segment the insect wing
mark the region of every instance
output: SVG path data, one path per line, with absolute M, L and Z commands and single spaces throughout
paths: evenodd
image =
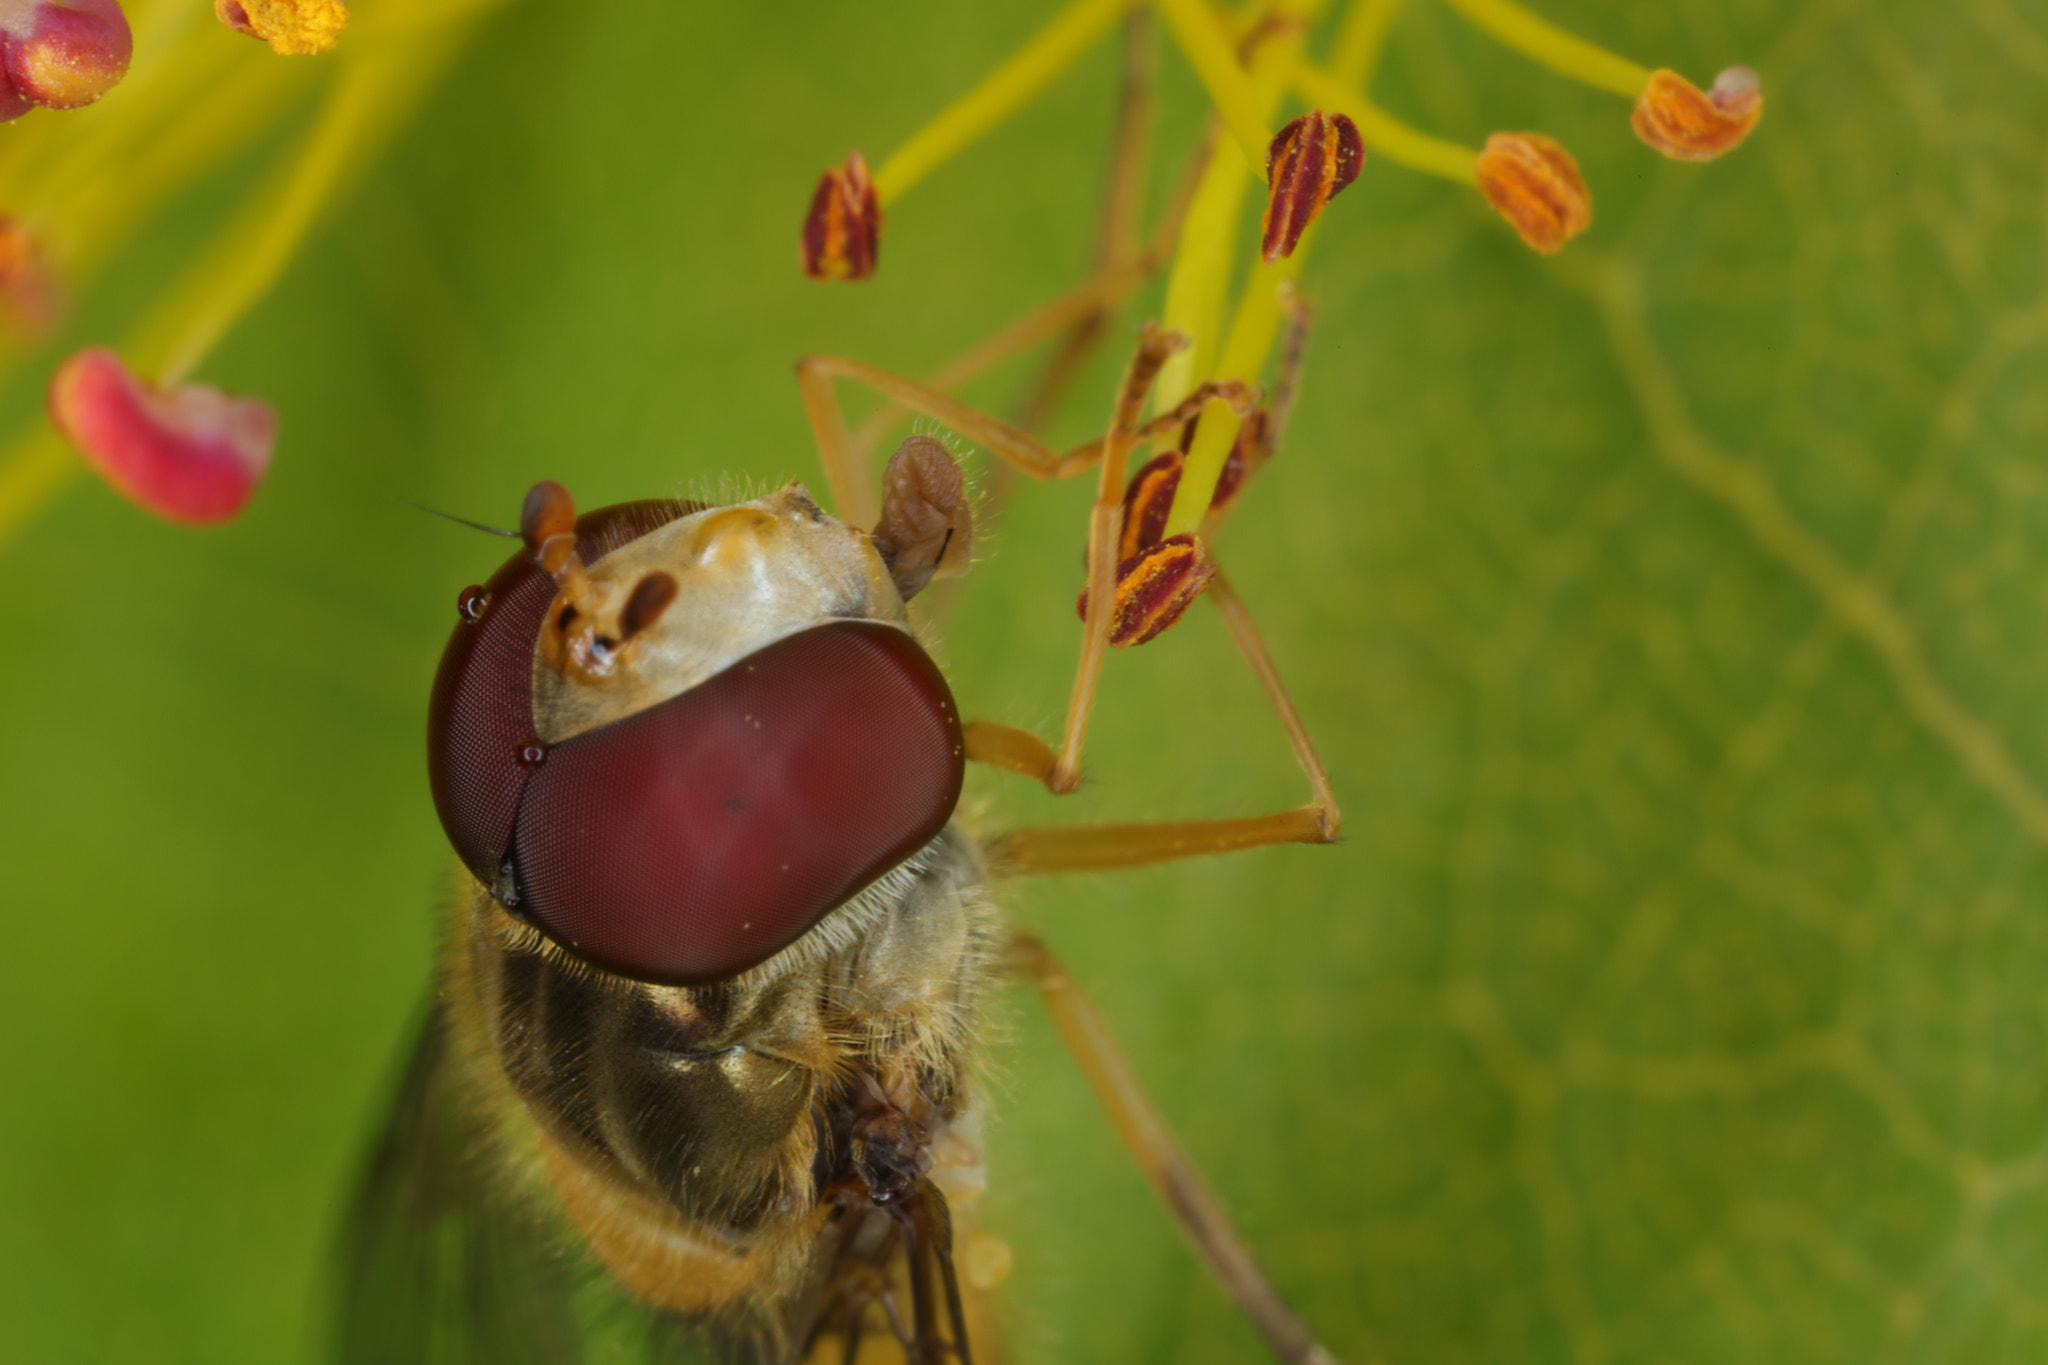
M 339 1288 L 330 1358 L 334 1365 L 570 1365 L 597 1360 L 627 1365 L 680 1365 L 729 1358 L 691 1324 L 644 1308 L 607 1280 L 546 1218 L 506 1189 L 485 1158 L 483 1135 L 462 1096 L 443 1010 L 437 1007 L 426 1022 L 352 1202 L 335 1267 Z
M 336 1365 L 562 1365 L 583 1360 L 575 1311 L 575 1274 L 572 1262 L 552 1247 L 534 1218 L 499 1189 L 478 1160 L 479 1135 L 458 1091 L 444 1013 L 437 1007 L 427 1021 L 399 1087 L 388 1123 L 374 1146 L 343 1230 L 337 1270 L 340 1283 L 332 1358 Z
M 804 1343 L 819 1305 L 815 1293 L 794 1306 L 770 1348 L 754 1333 L 730 1334 L 644 1307 L 611 1281 L 563 1231 L 504 1187 L 484 1152 L 488 1142 L 461 1091 L 444 1009 L 437 1006 L 427 1019 L 351 1203 L 333 1270 L 338 1289 L 329 1359 L 333 1365 L 571 1365 L 600 1360 L 609 1365 L 695 1365 L 700 1362 L 770 1361 L 787 1357 L 789 1343 Z M 834 1239 L 826 1239 L 820 1269 L 829 1266 Z

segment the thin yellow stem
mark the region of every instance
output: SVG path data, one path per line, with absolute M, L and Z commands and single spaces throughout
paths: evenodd
M 1318 107 L 1350 116 L 1359 128 L 1370 158 L 1378 155 L 1407 168 L 1476 186 L 1477 150 L 1418 131 L 1371 103 L 1355 86 L 1311 65 L 1301 64 L 1294 71 L 1293 85 L 1305 100 Z
M 1265 143 L 1258 146 L 1254 161 L 1246 162 L 1240 139 L 1219 139 L 1183 222 L 1168 282 L 1163 313 L 1164 326 L 1190 337 L 1191 346 L 1167 360 L 1154 391 L 1154 412 L 1166 411 L 1184 399 L 1200 382 L 1214 375 L 1232 275 L 1237 261 L 1237 236 L 1247 184 L 1264 180 Z M 1284 27 L 1259 43 L 1251 55 L 1251 72 L 1243 78 L 1262 126 L 1271 116 L 1299 59 L 1303 34 L 1323 0 L 1282 0 L 1272 14 Z
M 338 74 L 311 137 L 266 193 L 260 194 L 211 255 L 209 266 L 190 279 L 182 293 L 188 306 L 172 310 L 185 318 L 182 329 L 166 348 L 161 381 L 173 385 L 191 374 L 232 326 L 274 284 L 357 151 L 363 126 L 387 91 L 390 70 L 383 62 L 358 62 Z
M 437 72 L 451 45 L 416 33 L 410 40 L 371 47 L 343 63 L 308 140 L 267 192 L 259 195 L 219 245 L 169 299 L 162 315 L 184 320 L 174 335 L 147 330 L 133 360 L 146 368 L 161 346 L 161 382 L 177 383 L 194 371 L 231 327 L 271 288 L 336 190 L 412 104 Z M 471 7 L 444 5 L 435 8 L 455 15 Z
M 878 198 L 885 205 L 894 202 L 932 171 L 1007 119 L 1077 61 L 1136 0 L 1075 0 L 979 83 L 918 130 L 883 162 L 872 178 Z
M 1167 360 L 1154 389 L 1153 411 L 1167 411 L 1184 399 L 1213 368 L 1236 248 L 1249 170 L 1235 140 L 1218 138 L 1212 155 L 1203 172 L 1184 219 L 1167 284 L 1162 311 L 1163 326 L 1187 336 L 1191 345 Z
M 190 183 L 239 151 L 269 126 L 291 96 L 308 93 L 303 64 L 276 59 L 256 61 L 222 77 L 202 98 L 189 99 L 150 140 L 133 139 L 104 155 L 80 153 L 78 184 L 51 183 L 40 196 L 68 233 L 68 242 L 52 243 L 65 251 L 66 276 L 75 288 L 171 191 Z
M 1273 135 L 1270 123 L 1270 101 L 1261 100 L 1253 83 L 1246 75 L 1228 38 L 1204 0 L 1152 0 L 1155 6 L 1253 171 L 1263 182 L 1266 154 Z
M 1281 290 L 1299 275 L 1314 229 L 1313 224 L 1292 255 L 1272 263 L 1261 261 L 1254 265 L 1229 331 L 1215 373 L 1249 383 L 1262 371 L 1282 321 Z M 1205 406 L 1163 534 L 1168 536 L 1192 532 L 1199 528 L 1243 421 L 1226 402 L 1213 401 Z
M 133 331 L 122 349 L 145 374 L 154 368 L 170 383 L 186 375 L 277 277 L 316 216 L 348 174 L 396 127 L 457 48 L 461 30 L 452 27 L 447 33 L 413 33 L 407 42 L 363 47 L 346 59 L 315 129 L 288 168 L 248 208 L 220 246 L 189 266 L 180 280 Z M 83 467 L 40 420 L 0 458 L 0 547 Z M 440 0 L 433 13 L 448 17 L 474 12 L 498 0 Z
M 1603 49 L 1564 30 L 1510 0 L 1446 0 L 1454 8 L 1501 43 L 1558 72 L 1591 85 L 1633 99 L 1642 93 L 1651 75 L 1649 69 Z
M 81 466 L 54 430 L 41 422 L 19 438 L 0 460 L 0 546 L 4 546 L 16 530 L 39 510 Z
M 1329 63 L 1330 69 L 1344 84 L 1361 89 L 1367 88 L 1370 75 L 1376 68 L 1392 25 L 1404 7 L 1405 0 L 1353 0 L 1335 39 Z

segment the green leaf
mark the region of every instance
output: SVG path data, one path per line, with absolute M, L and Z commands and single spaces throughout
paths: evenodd
M 1626 104 L 1531 68 L 1432 6 L 1402 16 L 1378 93 L 1392 111 L 1445 137 L 1536 127 L 1573 149 L 1597 195 L 1595 228 L 1554 260 L 1528 254 L 1469 191 L 1374 163 L 1330 212 L 1304 283 L 1319 308 L 1298 420 L 1219 546 L 1328 762 L 1348 819 L 1344 843 L 1005 889 L 1004 903 L 1067 957 L 1273 1277 L 1336 1353 L 1350 1362 L 2017 1361 L 2048 1351 L 2048 995 L 2048 660 L 2035 642 L 2048 574 L 2048 297 L 2040 168 L 2048 158 L 2048 13 L 2017 3 L 1547 5 L 1575 31 L 1703 82 L 1735 61 L 1760 70 L 1769 107 L 1749 144 L 1705 167 L 1661 162 L 1628 135 Z M 817 474 L 789 365 L 821 349 L 920 374 L 1085 272 L 1116 75 L 1110 51 L 891 210 L 880 275 L 860 287 L 818 287 L 796 273 L 795 232 L 815 175 L 854 147 L 881 155 L 1042 21 L 1043 5 L 701 6 L 645 1 L 505 12 L 202 377 L 276 402 L 284 428 L 275 470 L 244 521 L 204 535 L 157 525 L 84 479 L 3 548 L 5 925 L 0 1338 L 20 1360 L 283 1361 L 314 1352 L 324 1250 L 425 996 L 452 866 L 424 787 L 423 698 L 461 585 L 484 578 L 505 547 L 401 507 L 406 498 L 503 525 L 533 479 L 560 478 L 584 504 Z M 1246 1360 L 1260 1349 L 1124 1157 L 1030 997 L 1009 991 L 996 1012 L 990 1228 L 1017 1253 L 999 1310 L 1017 1360 Z M 1000 823 L 1253 813 L 1302 799 L 1282 736 L 1208 611 L 1111 662 L 1082 794 L 1057 801 L 999 776 L 974 778 L 975 818 Z M 944 657 L 969 712 L 1052 731 L 1067 696 L 1087 488 L 1020 488 L 944 632 Z M 203 186 L 137 260 L 200 245 L 231 198 Z M 133 265 L 83 303 L 94 327 L 135 317 L 164 276 Z M 1081 440 L 1105 418 L 1121 354 L 1100 357 L 1056 425 Z M 1161 142 L 1177 158 L 1201 116 L 1193 80 L 1169 54 Z M 1004 411 L 1024 386 L 1014 372 L 969 394 Z M 27 382 L 0 394 L 12 431 L 40 399 Z

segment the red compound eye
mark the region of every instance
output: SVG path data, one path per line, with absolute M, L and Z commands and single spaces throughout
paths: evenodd
M 515 814 L 539 741 L 533 721 L 531 683 L 534 650 L 545 612 L 557 592 L 554 583 L 523 551 L 510 558 L 481 590 L 465 589 L 458 600 L 460 618 L 439 665 L 429 709 L 428 761 L 431 789 L 444 829 L 465 865 L 488 886 L 497 884 L 509 851 Z M 587 563 L 698 508 L 690 503 L 648 500 L 597 509 L 578 519 L 578 552 Z
M 551 937 L 593 964 L 642 980 L 689 985 L 727 978 L 767 959 L 938 834 L 957 804 L 964 769 L 960 722 L 941 673 L 909 634 L 879 622 L 839 621 L 787 636 L 692 689 L 635 715 L 543 748 L 534 729 L 531 692 L 533 650 L 555 585 L 522 553 L 480 590 L 465 590 L 459 623 L 437 675 L 429 721 L 429 769 L 436 805 L 452 843 L 472 872 Z M 695 508 L 648 502 L 603 509 L 578 520 L 579 552 L 587 562 Z
M 548 934 L 591 962 L 637 979 L 693 985 L 725 978 L 767 959 L 865 886 L 938 835 L 956 805 L 964 773 L 960 726 L 949 692 L 935 665 L 907 632 L 880 623 L 847 621 L 816 627 L 772 644 L 704 683 L 653 708 L 555 745 L 525 787 L 511 853 L 520 907 Z

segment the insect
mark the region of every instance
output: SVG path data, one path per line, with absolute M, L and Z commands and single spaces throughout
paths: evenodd
M 1186 423 L 1213 391 L 1140 423 L 1150 381 L 1180 339 L 1148 327 L 1105 438 L 1062 454 L 912 382 L 833 356 L 802 367 L 838 509 L 832 516 L 798 483 L 732 506 L 636 502 L 580 515 L 559 485 L 536 485 L 520 518 L 524 547 L 483 586 L 465 589 L 431 702 L 429 753 L 436 808 L 468 875 L 450 916 L 439 1001 L 367 1179 L 351 1231 L 342 1360 L 582 1360 L 578 1342 L 628 1319 L 676 1349 L 768 1362 L 858 1351 L 865 1334 L 893 1335 L 910 1361 L 970 1360 L 981 1328 L 958 1266 L 956 1225 L 982 1184 L 976 1010 L 994 975 L 1015 971 L 1036 984 L 1123 1138 L 1193 1241 L 1283 1360 L 1330 1359 L 1273 1291 L 1151 1108 L 1094 1011 L 1043 943 L 1007 933 L 987 889 L 992 877 L 1128 865 L 1336 835 L 1336 804 L 1246 614 L 1220 579 L 1210 590 L 1284 719 L 1316 793 L 1308 807 L 1249 819 L 1018 830 L 981 838 L 954 820 L 965 762 L 984 761 L 1071 790 L 1112 613 L 1091 612 L 1065 742 L 1059 750 L 1020 729 L 962 719 L 942 673 L 916 639 L 905 604 L 935 579 L 966 571 L 974 537 L 963 472 L 944 443 L 912 435 L 889 460 L 878 505 L 862 488 L 829 395 L 834 377 L 855 378 L 939 417 L 1033 474 L 1100 467 L 1090 558 L 1105 571 L 1117 548 L 1129 450 Z

